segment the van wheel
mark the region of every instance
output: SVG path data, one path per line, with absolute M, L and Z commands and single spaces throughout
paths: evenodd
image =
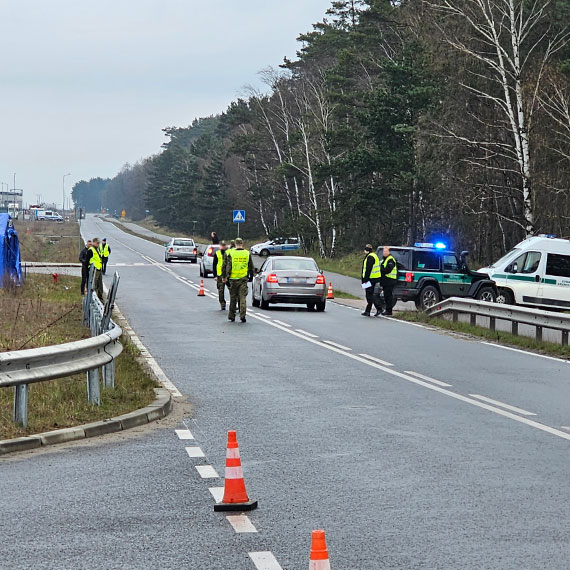
M 427 285 L 421 290 L 419 298 L 416 302 L 416 306 L 418 310 L 425 311 L 430 308 L 437 304 L 441 300 L 441 296 L 439 291 L 436 287 L 431 285 Z
M 481 301 L 493 303 L 496 301 L 496 294 L 494 290 L 490 287 L 482 287 L 477 294 L 476 299 Z
M 513 305 L 515 304 L 514 297 L 513 293 L 510 290 L 506 289 L 499 289 L 499 292 L 496 298 L 496 302 L 500 304 L 504 304 Z

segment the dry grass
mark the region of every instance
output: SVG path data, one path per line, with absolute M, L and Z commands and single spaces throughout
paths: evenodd
M 61 223 L 16 220 L 15 225 L 20 243 L 21 257 L 22 261 L 49 262 L 59 262 L 63 263 L 78 262 L 78 255 L 82 244 L 80 239 L 78 222 L 73 221 Z
M 15 426 L 12 421 L 13 388 L 0 389 L 0 439 L 4 439 L 66 427 L 116 416 L 148 405 L 155 397 L 153 388 L 157 385 L 138 361 L 138 351 L 124 336 L 121 340 L 125 349 L 116 362 L 116 389 L 102 391 L 102 406 L 89 406 L 86 395 L 86 380 L 84 374 L 62 379 L 31 385 L 29 391 L 29 424 L 26 430 Z M 29 275 L 23 287 L 11 289 L 0 289 L 0 351 L 30 348 L 62 343 L 89 337 L 91 333 L 82 324 L 81 297 L 79 293 L 79 278 L 62 276 L 56 285 L 50 275 Z

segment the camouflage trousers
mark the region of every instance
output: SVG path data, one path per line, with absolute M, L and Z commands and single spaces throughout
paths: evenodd
M 235 319 L 236 313 L 236 306 L 239 302 L 239 309 L 240 317 L 242 318 L 246 316 L 248 288 L 248 277 L 230 280 L 230 304 L 228 318 L 231 319 Z

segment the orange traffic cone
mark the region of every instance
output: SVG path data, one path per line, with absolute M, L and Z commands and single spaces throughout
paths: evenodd
M 200 297 L 205 296 L 204 283 L 203 279 L 202 278 L 200 285 L 199 293 L 196 295 Z
M 311 548 L 309 570 L 331 570 L 328 551 L 326 546 L 325 531 L 323 530 L 314 530 L 312 533 L 312 543 Z
M 333 289 L 332 286 L 332 282 L 329 282 L 327 299 L 334 299 Z
M 251 501 L 248 496 L 246 489 L 241 463 L 240 454 L 235 430 L 229 430 L 228 435 L 225 476 L 223 501 L 214 505 L 214 511 L 247 511 L 255 509 L 258 505 L 257 501 Z

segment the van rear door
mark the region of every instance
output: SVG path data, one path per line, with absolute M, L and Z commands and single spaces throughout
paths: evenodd
M 570 308 L 570 255 L 547 253 L 547 258 L 544 275 L 541 281 L 539 292 L 540 302 L 545 307 Z

